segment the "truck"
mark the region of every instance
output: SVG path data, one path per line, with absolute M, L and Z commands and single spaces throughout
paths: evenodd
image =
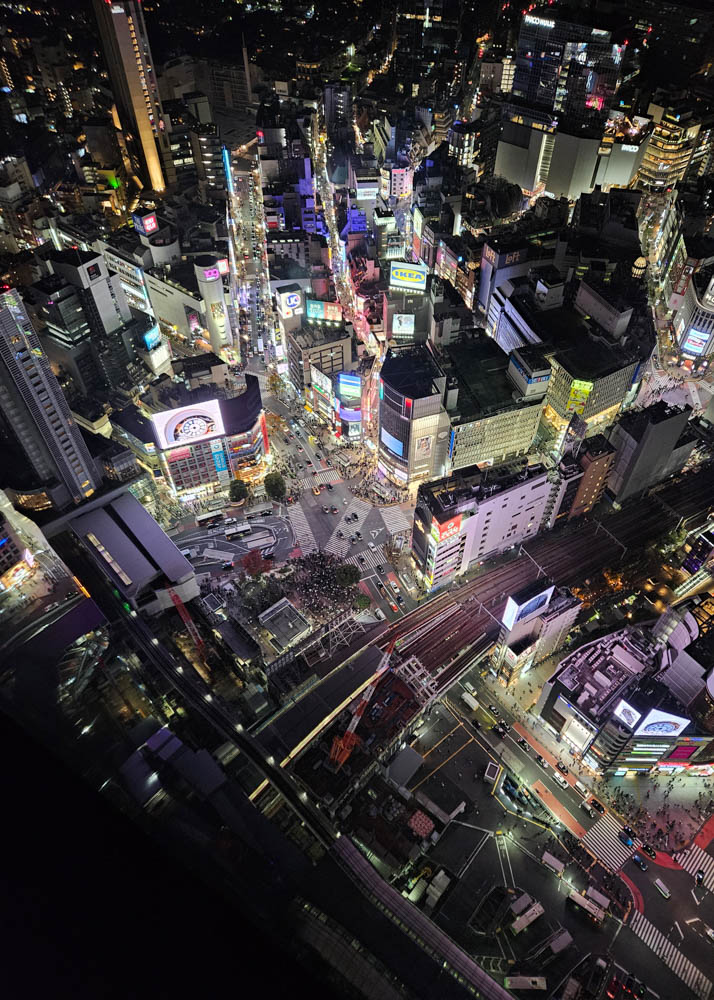
M 470 710 L 475 711 L 478 709 L 479 705 L 478 701 L 468 692 L 463 692 L 461 695 L 461 699 L 464 703 Z

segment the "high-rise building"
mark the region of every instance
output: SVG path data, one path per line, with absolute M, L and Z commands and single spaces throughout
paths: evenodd
M 663 107 L 652 102 L 648 108 L 648 113 L 654 120 L 655 126 L 638 172 L 638 185 L 655 190 L 671 189 L 675 184 L 683 179 L 687 171 L 698 141 L 701 123 L 694 118 L 690 109 L 683 106 L 675 107 Z
M 153 61 L 140 0 L 93 0 L 117 112 L 128 150 L 141 180 L 156 192 L 162 192 L 176 180 L 165 126 Z
M 696 439 L 687 426 L 692 411 L 690 406 L 671 406 L 662 400 L 642 410 L 625 412 L 610 431 L 609 441 L 617 453 L 610 474 L 608 490 L 617 504 L 621 504 L 626 500 L 643 494 L 652 486 L 682 469 L 694 448 Z
M 11 477 L 18 474 L 17 488 L 11 483 L 13 498 L 20 506 L 63 508 L 91 496 L 100 484 L 96 469 L 43 349 L 17 292 L 13 290 L 0 295 L 0 413 L 4 443 L 10 452 L 6 473 Z M 22 468 L 14 468 L 13 450 Z M 28 465 L 32 478 L 26 477 Z
M 324 89 L 324 107 L 326 129 L 329 137 L 352 126 L 352 106 L 350 88 L 336 83 L 328 83 Z

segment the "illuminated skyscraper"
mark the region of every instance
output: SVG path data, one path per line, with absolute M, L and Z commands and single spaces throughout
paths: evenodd
M 141 180 L 153 190 L 161 192 L 175 181 L 175 177 L 152 58 L 140 0 L 93 0 L 117 111 L 128 149 Z
M 0 295 L 0 418 L 6 478 L 16 499 L 25 507 L 67 507 L 92 495 L 100 483 L 94 464 L 51 367 L 18 293 L 14 290 Z

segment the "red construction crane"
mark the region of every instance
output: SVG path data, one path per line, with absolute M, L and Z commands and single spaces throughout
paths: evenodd
M 336 770 L 340 769 L 349 758 L 353 750 L 360 740 L 356 733 L 356 729 L 362 716 L 368 705 L 381 677 L 388 668 L 391 656 L 396 639 L 393 639 L 385 651 L 373 680 L 365 689 L 355 709 L 351 720 L 344 734 L 334 738 L 330 753 L 330 759 L 336 766 Z
M 180 597 L 173 588 L 168 588 L 168 592 L 182 619 L 188 631 L 199 654 L 203 658 L 205 649 L 205 645 L 195 625 L 189 612 Z

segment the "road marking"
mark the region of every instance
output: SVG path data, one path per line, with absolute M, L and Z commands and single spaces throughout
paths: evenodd
M 677 921 L 674 922 L 674 928 L 675 926 L 677 930 L 680 935 L 681 938 L 684 939 L 684 935 Z
M 371 529 L 370 534 L 373 539 L 378 537 L 384 530 L 384 528 L 379 529 L 372 530 Z
M 691 888 L 690 891 L 694 899 L 696 905 L 699 906 L 701 901 L 698 898 L 693 888 Z M 694 919 L 698 919 L 700 918 L 696 918 Z

